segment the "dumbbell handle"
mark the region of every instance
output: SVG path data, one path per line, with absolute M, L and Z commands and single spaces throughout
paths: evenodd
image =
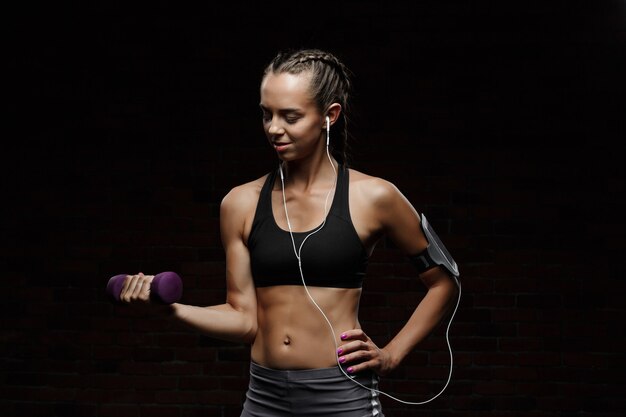
M 155 275 L 150 285 L 150 296 L 152 301 L 162 304 L 171 304 L 180 300 L 182 293 L 182 280 L 176 272 L 167 271 Z M 120 296 L 124 282 L 128 274 L 119 274 L 110 278 L 106 287 L 106 292 L 111 301 L 115 303 L 121 303 Z

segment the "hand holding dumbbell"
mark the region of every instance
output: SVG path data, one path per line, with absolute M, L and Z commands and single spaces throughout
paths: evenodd
M 179 301 L 182 295 L 182 280 L 176 272 L 167 271 L 155 275 L 150 283 L 150 301 L 160 304 L 171 304 Z M 110 278 L 106 287 L 106 294 L 111 301 L 117 304 L 123 303 L 120 298 L 121 293 L 128 274 L 120 274 Z

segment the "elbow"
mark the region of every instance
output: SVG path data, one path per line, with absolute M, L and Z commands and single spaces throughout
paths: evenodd
M 248 308 L 240 310 L 240 320 L 239 324 L 238 329 L 237 339 L 246 344 L 252 344 L 256 337 L 258 329 L 258 323 L 256 307 L 248 306 Z
M 442 287 L 442 291 L 445 295 L 444 296 L 446 299 L 446 310 L 448 311 L 452 309 L 456 304 L 458 298 L 460 294 L 460 289 L 453 277 L 449 277 L 451 278 L 445 282 Z
M 437 287 L 449 300 L 455 299 L 459 291 L 459 288 L 456 281 L 454 277 L 447 275 L 446 279 L 442 279 L 432 286 Z
M 258 329 L 258 324 L 256 319 L 247 319 L 244 328 L 245 329 L 241 337 L 242 342 L 249 345 L 253 344 L 254 340 L 255 340 Z
M 450 275 L 445 271 L 439 268 L 433 268 L 420 276 L 427 286 L 429 292 L 432 292 L 433 296 L 437 297 L 446 308 L 447 309 L 456 304 L 456 301 L 460 293 L 460 289 L 455 278 Z

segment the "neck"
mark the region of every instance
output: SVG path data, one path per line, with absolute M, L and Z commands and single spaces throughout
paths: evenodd
M 286 162 L 282 162 L 283 173 L 285 180 L 285 184 L 289 184 L 291 188 L 295 188 L 306 191 L 321 183 L 325 185 L 335 180 L 337 169 L 338 171 L 338 163 L 331 155 L 332 165 L 325 152 L 321 157 L 317 158 Z

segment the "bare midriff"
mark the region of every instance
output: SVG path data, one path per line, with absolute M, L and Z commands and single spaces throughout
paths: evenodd
M 360 327 L 358 320 L 358 308 L 361 292 L 361 288 L 328 288 L 307 286 L 309 292 L 332 324 L 336 340 L 333 342 L 333 335 L 327 321 L 308 296 L 305 287 L 297 285 L 281 285 L 256 289 L 258 330 L 251 351 L 251 359 L 258 364 L 269 368 L 280 369 L 310 369 L 337 366 L 336 345 L 342 344 L 340 337 L 342 332 Z

